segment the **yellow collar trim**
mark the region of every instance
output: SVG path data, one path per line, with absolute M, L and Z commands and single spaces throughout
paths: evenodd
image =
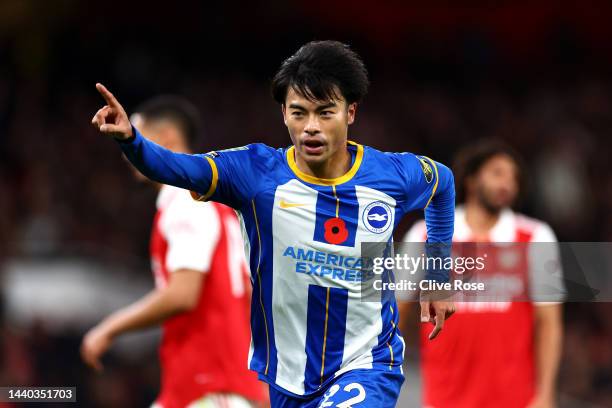
M 298 178 L 309 183 L 313 184 L 329 186 L 342 184 L 350 180 L 356 173 L 358 171 L 363 159 L 363 146 L 352 141 L 348 141 L 348 144 L 356 146 L 357 150 L 355 160 L 352 166 L 347 173 L 337 178 L 329 179 L 315 177 L 302 172 L 296 165 L 294 153 L 295 147 L 291 146 L 286 152 L 288 165 Z

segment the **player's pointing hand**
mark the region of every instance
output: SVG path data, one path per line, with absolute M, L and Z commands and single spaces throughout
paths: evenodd
M 121 105 L 110 91 L 100 83 L 96 83 L 96 88 L 105 100 L 107 104 L 99 110 L 94 116 L 91 123 L 102 133 L 113 137 L 120 140 L 125 140 L 132 137 L 132 128 L 127 114 Z

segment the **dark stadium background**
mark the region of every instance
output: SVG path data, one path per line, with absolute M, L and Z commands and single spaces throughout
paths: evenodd
M 94 82 L 103 82 L 129 110 L 144 99 L 163 92 L 185 95 L 201 109 L 204 123 L 199 151 L 237 146 L 258 140 L 278 147 L 290 143 L 278 107 L 269 95 L 268 82 L 282 60 L 311 39 L 336 39 L 347 42 L 364 57 L 373 82 L 349 137 L 384 150 L 413 151 L 449 164 L 454 152 L 468 141 L 488 137 L 502 138 L 526 157 L 529 188 L 518 209 L 551 223 L 561 241 L 612 241 L 612 23 L 612 3 L 604 1 L 488 1 L 437 2 L 435 7 L 423 2 L 310 1 L 306 2 L 152 2 L 52 0 L 0 0 L 0 285 L 2 297 L 0 320 L 0 385 L 39 385 L 76 386 L 79 406 L 147 406 L 153 399 L 158 385 L 155 330 L 123 339 L 105 358 L 106 372 L 95 376 L 79 361 L 78 348 L 83 332 L 105 314 L 137 298 L 152 287 L 147 257 L 148 234 L 154 210 L 155 192 L 134 181 L 115 144 L 95 132 L 89 120 L 103 102 L 95 90 Z M 612 309 L 608 303 L 570 304 L 565 307 L 565 341 L 559 385 L 563 406 L 612 406 Z M 401 403 L 414 407 L 419 401 L 415 333 L 407 333 L 407 388 Z M 417 216 L 403 222 L 399 233 L 403 233 Z

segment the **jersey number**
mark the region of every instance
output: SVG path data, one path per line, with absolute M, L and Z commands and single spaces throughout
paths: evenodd
M 356 404 L 364 401 L 366 397 L 366 392 L 362 385 L 358 383 L 350 383 L 344 387 L 344 391 L 349 392 L 357 389 L 357 395 L 337 404 L 336 407 L 339 408 L 352 408 L 354 404 Z M 329 400 L 332 396 L 336 394 L 340 389 L 339 385 L 335 384 L 329 389 L 319 407 L 322 408 L 333 407 L 334 402 Z

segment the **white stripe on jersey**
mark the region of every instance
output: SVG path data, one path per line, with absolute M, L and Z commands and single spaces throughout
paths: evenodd
M 304 394 L 304 375 L 306 364 L 306 354 L 305 350 L 308 295 L 308 285 L 316 282 L 308 275 L 295 273 L 295 260 L 283 256 L 288 242 L 294 246 L 307 248 L 312 246 L 312 241 L 304 242 L 297 241 L 298 237 L 312 238 L 314 234 L 316 214 L 317 191 L 292 178 L 286 185 L 278 186 L 275 194 L 272 218 L 273 236 L 273 288 L 272 303 L 274 331 L 278 362 L 275 383 L 291 392 L 298 394 Z M 302 212 L 304 216 L 296 217 L 294 212 Z M 281 200 L 285 203 L 281 208 Z

